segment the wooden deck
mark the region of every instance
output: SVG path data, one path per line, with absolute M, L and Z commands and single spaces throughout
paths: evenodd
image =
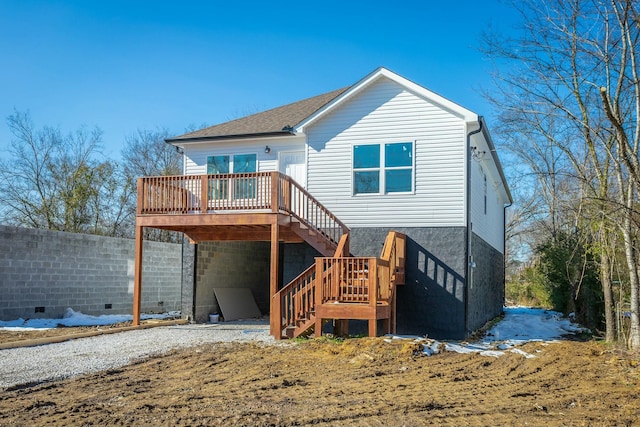
M 303 188 L 288 176 L 277 172 L 263 172 L 259 173 L 153 177 L 146 177 L 138 179 L 137 226 L 158 228 L 183 232 L 195 242 L 221 240 L 258 240 L 271 241 L 270 226 L 278 224 L 282 233 L 280 240 L 290 242 L 303 242 L 307 235 L 329 243 L 333 252 L 343 234 L 348 233 L 348 228 Z M 322 248 L 321 253 L 327 254 L 327 249 Z
M 213 241 L 271 241 L 270 293 L 271 297 L 271 333 L 278 339 L 302 334 L 313 328 L 320 334 L 322 319 L 340 319 L 344 331 L 348 328 L 346 319 L 369 319 L 369 333 L 376 335 L 376 319 L 385 319 L 385 329 L 389 332 L 395 329 L 395 286 L 404 282 L 404 236 L 398 233 L 389 234 L 380 258 L 353 258 L 349 252 L 349 228 L 291 178 L 278 172 L 154 177 L 139 178 L 136 223 L 136 250 L 134 280 L 134 325 L 139 324 L 142 286 L 142 268 L 143 228 L 148 227 L 182 232 L 194 242 Z M 283 288 L 278 290 L 278 242 L 307 242 L 326 257 L 317 258 L 315 264 Z

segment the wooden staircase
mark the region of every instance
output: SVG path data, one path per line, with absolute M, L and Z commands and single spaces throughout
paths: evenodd
M 377 336 L 377 321 L 383 319 L 386 333 L 395 333 L 396 301 L 396 286 L 404 284 L 405 250 L 406 235 L 392 231 L 388 234 L 380 257 L 351 257 L 349 251 L 349 233 L 343 234 L 332 257 L 318 257 L 315 263 L 275 294 L 272 300 L 271 309 L 280 314 L 281 323 L 277 327 L 276 339 L 297 337 L 310 334 L 312 330 L 316 336 L 321 336 L 323 320 L 332 319 L 339 320 L 343 334 L 348 332 L 348 320 L 353 319 L 367 320 L 369 324 L 369 336 Z

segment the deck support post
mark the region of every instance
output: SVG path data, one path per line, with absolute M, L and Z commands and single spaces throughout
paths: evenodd
M 347 338 L 349 335 L 349 319 L 336 319 L 335 322 L 334 335 Z
M 133 325 L 136 326 L 140 324 L 141 301 L 142 283 L 142 271 L 143 249 L 143 235 L 144 227 L 140 226 L 136 226 L 135 239 L 134 275 L 133 300 Z
M 377 337 L 377 312 L 378 294 L 379 290 L 380 282 L 378 275 L 379 270 L 378 267 L 377 258 L 373 258 L 370 262 L 369 267 L 370 274 L 369 297 L 370 305 L 372 309 L 373 313 L 373 317 L 368 319 L 368 327 L 369 337 Z
M 323 302 L 323 288 L 324 284 L 323 275 L 323 269 L 324 267 L 322 259 L 316 258 L 315 263 L 315 267 L 316 271 L 315 276 L 316 283 L 315 292 L 315 303 L 316 307 L 315 320 L 314 333 L 316 338 L 322 337 L 322 327 L 323 319 L 318 309 Z
M 377 320 L 374 316 L 374 318 L 370 318 L 368 321 L 368 329 L 369 337 L 377 337 Z
M 278 291 L 278 281 L 279 273 L 278 269 L 279 265 L 279 225 L 277 219 L 277 215 L 274 215 L 274 220 L 271 226 L 271 240 L 270 263 L 270 300 L 272 303 L 270 309 L 270 334 L 277 340 L 282 339 L 282 333 L 281 329 L 282 319 L 280 300 L 276 301 L 275 297 Z

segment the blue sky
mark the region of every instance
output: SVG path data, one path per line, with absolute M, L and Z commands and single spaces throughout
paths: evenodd
M 84 125 L 104 130 L 105 154 L 116 159 L 124 145 L 124 138 L 140 129 L 167 128 L 176 135 L 188 128 L 215 124 L 353 84 L 381 65 L 479 114 L 491 120 L 494 114 L 477 89 L 490 86 L 489 64 L 478 51 L 481 32 L 489 27 L 508 33 L 516 23 L 515 11 L 499 0 L 471 1 L 319 1 L 154 1 L 84 0 L 72 1 L 0 0 L 0 50 L 3 59 L 0 71 L 0 145 L 2 151 L 11 137 L 5 119 L 15 110 L 30 111 L 36 126 L 51 125 L 67 132 Z

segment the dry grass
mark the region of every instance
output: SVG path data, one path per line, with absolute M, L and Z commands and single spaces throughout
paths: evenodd
M 638 358 L 594 342 L 529 343 L 521 348 L 537 357 L 530 359 L 512 353 L 496 358 L 470 354 L 443 353 L 432 357 L 415 356 L 415 344 L 400 340 L 389 343 L 378 337 L 337 341 L 326 339 L 302 341 L 285 346 L 266 346 L 255 344 L 218 344 L 178 351 L 119 369 L 22 389 L 7 390 L 0 395 L 0 425 L 65 425 L 202 426 L 385 425 L 526 425 L 640 425 L 640 375 Z

